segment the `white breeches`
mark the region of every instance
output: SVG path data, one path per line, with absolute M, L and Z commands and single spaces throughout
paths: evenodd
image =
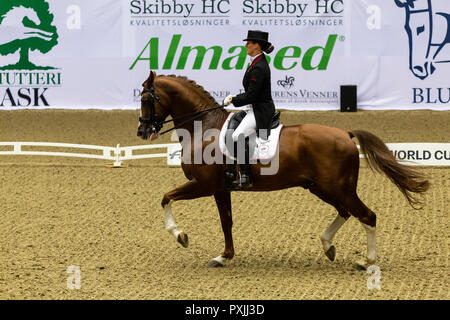
M 256 132 L 256 127 L 257 129 L 254 113 L 252 108 L 250 108 L 247 112 L 246 116 L 244 118 L 239 125 L 235 130 L 232 135 L 233 142 L 237 142 L 240 135 L 242 134 L 246 137 L 250 136 L 252 133 Z

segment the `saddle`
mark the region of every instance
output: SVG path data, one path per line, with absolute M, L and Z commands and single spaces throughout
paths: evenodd
M 245 111 L 242 111 L 235 113 L 231 118 L 227 129 L 230 130 L 234 131 L 239 125 L 246 115 L 248 113 Z M 274 129 L 279 125 L 280 121 L 280 111 L 277 111 L 272 118 L 270 129 Z

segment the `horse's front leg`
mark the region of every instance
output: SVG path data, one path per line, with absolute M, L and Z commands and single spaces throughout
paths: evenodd
M 181 186 L 165 194 L 161 204 L 164 210 L 166 230 L 175 237 L 182 246 L 186 248 L 188 247 L 188 238 L 187 234 L 180 230 L 176 224 L 172 212 L 171 207 L 172 201 L 192 199 L 201 197 L 205 196 L 209 196 L 214 194 L 214 190 L 210 186 L 205 184 L 201 184 L 195 179 L 189 181 Z
M 225 249 L 223 253 L 219 256 L 213 259 L 208 263 L 208 267 L 220 267 L 224 266 L 226 262 L 232 259 L 234 255 L 234 251 L 232 233 L 232 223 L 231 196 L 230 192 L 225 191 L 221 191 L 214 194 L 220 217 L 225 239 Z

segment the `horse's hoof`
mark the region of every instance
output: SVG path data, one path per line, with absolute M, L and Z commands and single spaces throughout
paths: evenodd
M 336 254 L 336 250 L 334 246 L 333 245 L 325 252 L 326 256 L 330 259 L 328 260 L 334 261 L 335 259 Z
M 189 244 L 189 242 L 187 234 L 186 234 L 182 231 L 181 231 L 178 236 L 177 238 L 177 242 L 178 242 L 185 248 L 187 248 Z
M 353 268 L 360 271 L 364 271 L 367 270 L 368 264 L 366 260 L 358 260 L 353 266 Z
M 215 268 L 224 267 L 224 264 L 223 264 L 218 261 L 214 259 L 212 259 L 207 265 L 208 268 Z
M 222 256 L 218 256 L 210 261 L 207 266 L 210 268 L 224 267 L 226 262 L 230 259 L 225 258 Z

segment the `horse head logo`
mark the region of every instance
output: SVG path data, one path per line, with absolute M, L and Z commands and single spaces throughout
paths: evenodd
M 405 29 L 408 35 L 409 47 L 409 67 L 412 73 L 419 79 L 424 80 L 435 72 L 437 64 L 450 62 L 449 60 L 445 60 L 438 58 L 441 51 L 450 41 L 450 15 L 447 13 L 433 11 L 432 0 L 394 0 L 397 6 L 405 9 L 406 16 Z M 439 35 L 435 32 L 434 27 L 439 24 L 445 28 L 445 35 L 439 39 Z
M 295 78 L 291 76 L 292 77 L 288 77 L 286 74 L 286 78 L 283 80 L 281 80 L 277 81 L 277 84 L 287 90 L 291 88 L 292 87 L 295 80 Z
M 29 55 L 30 51 L 37 50 L 44 54 L 50 51 L 58 42 L 57 28 L 51 24 L 54 17 L 49 11 L 49 4 L 44 0 L 22 1 L 11 2 L 13 1 L 2 1 L 0 4 L 0 55 L 8 55 L 20 51 L 20 58 L 19 62 L 13 65 L 4 66 L 0 67 L 0 70 L 16 70 L 53 69 L 53 67 L 43 67 L 34 65 L 29 59 Z

